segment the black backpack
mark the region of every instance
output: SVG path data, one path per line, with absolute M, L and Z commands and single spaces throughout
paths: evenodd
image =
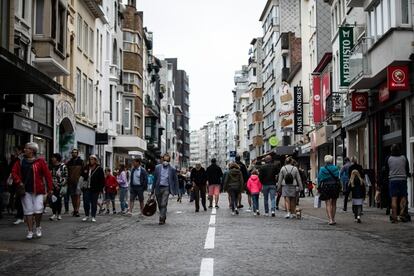
M 294 181 L 294 176 L 293 178 L 292 172 L 294 168 L 293 166 L 290 172 L 288 172 L 287 173 L 284 178 L 286 184 L 288 185 L 292 185 Z M 285 166 L 286 172 L 287 170 L 287 169 Z

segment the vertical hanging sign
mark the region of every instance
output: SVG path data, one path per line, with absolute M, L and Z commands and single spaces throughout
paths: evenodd
M 339 48 L 340 52 L 339 56 L 340 62 L 340 87 L 348 87 L 351 81 L 350 70 L 350 64 L 349 60 L 352 53 L 352 48 L 354 47 L 353 34 L 353 27 L 339 27 Z
M 303 134 L 303 87 L 301 86 L 297 86 L 295 87 L 294 88 L 294 133 L 297 134 Z
M 321 113 L 321 78 L 318 74 L 318 76 L 313 76 L 313 115 L 314 123 L 317 124 L 321 122 L 322 122 Z

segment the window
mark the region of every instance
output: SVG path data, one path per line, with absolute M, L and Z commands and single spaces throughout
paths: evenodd
M 17 16 L 23 19 L 25 19 L 27 15 L 26 9 L 27 5 L 26 0 L 19 0 L 15 1 L 15 8 Z
M 266 105 L 272 101 L 273 99 L 273 87 L 270 88 L 265 92 L 264 97 L 264 105 Z
M 410 7 L 409 4 L 410 4 L 408 0 L 401 0 L 401 7 L 402 19 L 401 23 L 404 24 L 409 24 L 409 11 Z
M 44 0 L 36 0 L 35 11 L 35 34 L 43 34 L 43 27 L 44 9 Z
M 109 118 L 112 122 L 113 116 L 113 87 L 114 86 L 110 85 L 110 91 L 109 100 L 109 104 L 110 118 Z
M 271 126 L 273 126 L 274 118 L 274 112 L 272 112 L 266 116 L 264 122 L 264 127 L 265 129 Z
M 88 34 L 89 28 L 86 22 L 84 22 L 83 29 L 84 30 L 83 33 L 84 36 L 83 41 L 84 45 L 83 43 L 83 50 L 85 55 L 88 55 Z
M 58 14 L 57 21 L 57 29 L 56 27 L 57 35 L 56 33 L 57 41 L 57 48 L 60 52 L 61 53 L 65 53 L 66 47 L 65 48 L 66 36 L 66 14 L 67 14 L 65 6 L 61 5 L 59 1 L 58 8 L 57 6 L 58 10 L 57 16 Z
M 53 108 L 52 101 L 47 97 L 34 94 L 33 99 L 33 104 L 34 102 L 33 111 L 33 118 L 37 121 L 43 124 L 48 125 L 52 125 L 52 116 L 53 112 L 50 111 L 54 109 Z
M 132 100 L 125 100 L 125 105 L 123 121 L 123 125 L 126 130 L 130 130 L 131 128 L 131 114 L 132 104 Z
M 87 98 L 86 106 L 87 110 L 87 115 L 88 119 L 92 121 L 93 119 L 93 109 L 94 105 L 93 100 L 93 83 L 92 79 L 88 79 L 88 83 Z
M 102 70 L 102 59 L 103 51 L 102 46 L 103 48 L 102 44 L 103 46 L 103 36 L 101 33 L 100 38 L 100 46 L 99 50 L 100 54 L 99 58 L 100 64 L 99 68 L 101 72 Z
M 96 54 L 96 61 L 97 65 L 96 69 L 99 70 L 100 66 L 99 68 L 100 59 L 99 56 L 100 58 L 100 53 L 99 38 L 100 37 L 99 30 L 97 30 L 96 41 L 96 47 L 97 51 Z
M 102 124 L 102 90 L 99 90 L 98 103 L 97 111 L 98 115 L 98 121 L 101 126 Z
M 88 93 L 87 86 L 87 76 L 84 74 L 83 73 L 82 80 L 82 101 L 81 110 L 82 116 L 86 116 L 87 98 Z
M 121 101 L 121 93 L 118 92 L 116 95 L 116 122 L 119 123 L 120 123 L 120 115 L 121 105 L 120 107 Z
M 81 113 L 81 109 L 82 105 L 81 98 L 82 94 L 81 93 L 81 72 L 78 68 L 76 71 L 76 101 L 77 113 Z
M 137 74 L 128 72 L 124 72 L 123 75 L 123 83 L 128 84 L 134 84 L 140 87 L 141 87 L 142 83 L 142 78 Z
M 94 54 L 94 32 L 91 27 L 89 30 L 89 56 L 91 60 L 93 60 Z
M 114 38 L 113 44 L 112 57 L 112 64 L 116 65 L 118 62 L 118 55 L 117 57 L 118 51 L 117 42 Z
M 78 14 L 77 29 L 77 45 L 79 48 L 80 50 L 82 47 L 82 36 L 83 21 L 81 16 L 79 15 Z

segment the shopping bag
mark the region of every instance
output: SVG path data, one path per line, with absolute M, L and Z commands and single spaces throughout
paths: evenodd
M 316 195 L 314 198 L 314 208 L 321 208 L 321 201 L 319 195 Z

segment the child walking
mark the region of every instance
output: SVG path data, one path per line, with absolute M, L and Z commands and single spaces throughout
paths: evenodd
M 249 191 L 251 194 L 253 202 L 253 211 L 255 216 L 260 215 L 259 208 L 259 198 L 260 192 L 262 189 L 262 184 L 259 179 L 258 174 L 258 170 L 254 169 L 256 170 L 253 170 L 249 179 L 247 183 L 247 187 Z
M 111 201 L 112 205 L 113 214 L 116 214 L 115 201 L 115 197 L 117 193 L 118 187 L 119 186 L 116 177 L 111 174 L 111 169 L 107 168 L 105 170 L 105 199 L 106 205 L 107 211 L 106 209 L 106 214 L 110 214 L 110 207 L 109 205 Z
M 347 198 L 351 192 L 352 194 L 352 209 L 354 214 L 355 220 L 355 222 L 360 223 L 361 223 L 361 218 L 362 208 L 365 197 L 366 192 L 365 183 L 360 174 L 357 170 L 353 170 L 351 173 L 351 177 L 350 178 L 348 187 L 346 193 Z

